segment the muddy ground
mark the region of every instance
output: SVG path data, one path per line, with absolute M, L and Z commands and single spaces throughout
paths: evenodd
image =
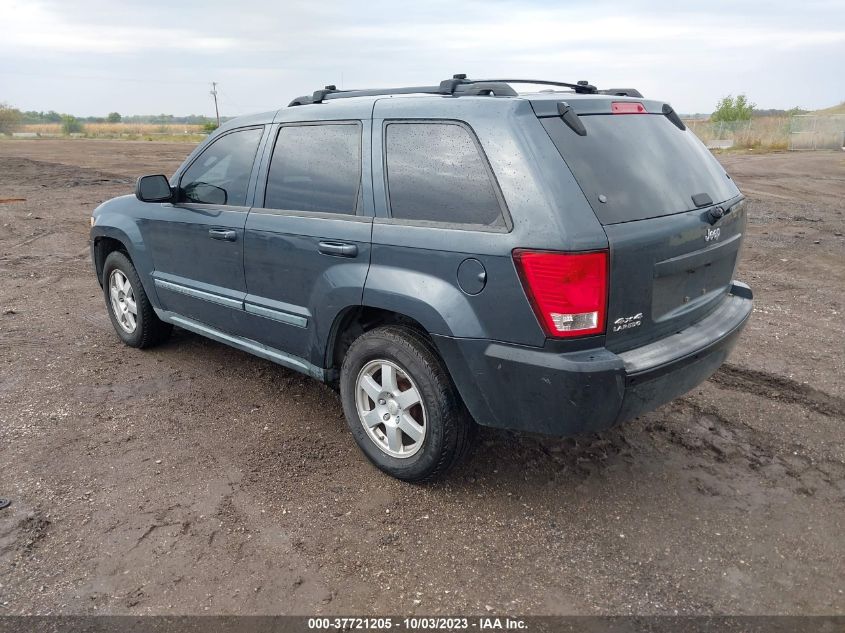
M 161 348 L 143 352 L 124 347 L 113 332 L 88 260 L 88 216 L 100 201 L 130 191 L 137 174 L 172 172 L 192 147 L 186 144 L 79 141 L 0 141 L 0 199 L 23 198 L 0 206 L 0 495 L 14 500 L 0 515 L 0 613 L 504 613 L 537 614 L 845 613 L 845 373 L 842 329 L 845 287 L 845 153 L 818 153 L 719 156 L 753 202 L 746 245 L 738 276 L 754 287 L 756 308 L 738 348 L 720 373 L 689 395 L 602 436 L 564 440 L 484 430 L 472 459 L 441 483 L 416 487 L 392 480 L 369 465 L 352 443 L 334 392 L 291 371 L 180 330 Z

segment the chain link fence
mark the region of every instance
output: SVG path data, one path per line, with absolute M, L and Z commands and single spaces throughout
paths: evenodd
M 704 119 L 686 120 L 686 124 L 710 149 L 724 149 L 733 147 L 746 148 L 787 149 L 789 145 L 789 132 L 790 128 L 789 117 L 757 117 L 743 121 L 712 121 Z
M 807 114 L 790 116 L 769 116 L 755 117 L 747 121 L 715 122 L 704 119 L 691 119 L 684 122 L 710 149 L 745 148 L 756 148 L 774 150 L 812 150 L 845 148 L 845 114 L 819 115 Z
M 808 114 L 792 116 L 790 120 L 789 139 L 789 150 L 841 149 L 845 149 L 845 114 L 817 115 Z

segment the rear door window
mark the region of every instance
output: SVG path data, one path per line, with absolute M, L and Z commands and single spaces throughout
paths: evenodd
M 355 122 L 342 124 L 294 125 L 280 128 L 270 165 L 264 204 L 264 208 L 343 214 L 355 214 L 361 178 L 361 126 Z
M 662 114 L 633 114 L 629 115 L 581 115 L 580 119 L 587 131 L 586 136 L 579 136 L 558 117 L 542 118 L 542 123 L 584 192 L 602 224 L 611 224 L 668 215 L 694 209 L 693 194 L 707 193 L 716 204 L 740 195 L 738 189 L 712 154 L 689 129 L 681 130 Z
M 263 133 L 263 128 L 251 128 L 226 134 L 213 141 L 189 167 L 181 177 L 179 198 L 181 202 L 245 206 L 250 177 L 258 144 Z
M 421 122 L 391 122 L 385 127 L 386 175 L 390 210 L 392 218 L 431 222 L 469 225 L 503 227 L 505 223 L 495 183 L 474 136 L 466 127 L 457 123 Z

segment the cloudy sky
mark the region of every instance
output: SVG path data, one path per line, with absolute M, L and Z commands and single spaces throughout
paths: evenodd
M 720 96 L 744 92 L 761 107 L 827 107 L 845 100 L 845 3 L 840 0 L 769 1 L 707 0 L 687 4 L 683 1 L 443 0 L 412 2 L 310 0 L 0 0 L 0 100 L 27 110 L 54 110 L 82 115 L 169 113 L 176 114 L 213 114 L 209 82 L 218 81 L 222 115 L 233 115 L 279 108 L 292 98 L 333 82 L 346 88 L 430 84 L 462 71 L 473 77 L 516 76 L 570 81 L 585 79 L 600 87 L 636 87 L 646 95 L 668 100 L 681 112 L 710 112 Z

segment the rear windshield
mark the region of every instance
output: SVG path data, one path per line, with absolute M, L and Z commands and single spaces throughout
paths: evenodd
M 662 115 L 636 115 L 581 115 L 580 119 L 587 131 L 586 136 L 580 136 L 567 126 L 560 117 L 543 118 L 541 121 L 581 187 L 602 224 L 612 224 L 673 214 L 697 208 L 692 199 L 692 195 L 707 193 L 715 204 L 738 196 L 739 191 L 715 158 L 689 129 L 682 131 Z

